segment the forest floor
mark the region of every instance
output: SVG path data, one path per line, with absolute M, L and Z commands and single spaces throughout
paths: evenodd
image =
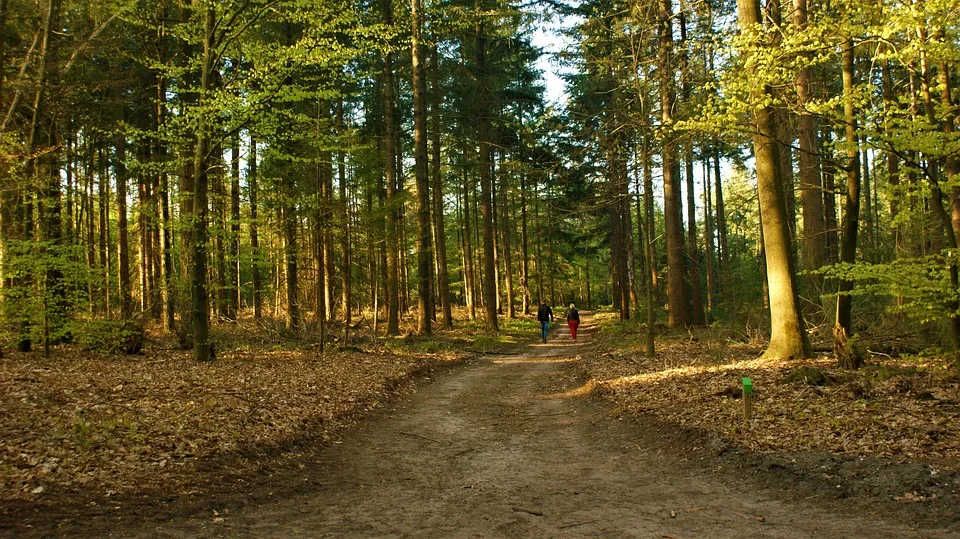
M 654 361 L 643 360 L 635 349 L 638 339 L 599 314 L 600 330 L 587 319 L 578 345 L 559 326 L 549 344 L 508 342 L 533 331 L 533 323 L 516 324 L 501 341 L 455 334 L 440 342 L 400 338 L 395 345 L 370 344 L 321 356 L 314 350 L 273 350 L 260 346 L 222 352 L 212 365 L 195 365 L 186 353 L 159 350 L 134 359 L 74 354 L 50 358 L 9 354 L 0 365 L 0 536 L 308 536 L 349 535 L 502 536 L 792 537 L 803 536 L 947 537 L 960 535 L 960 479 L 957 452 L 956 380 L 917 368 L 908 373 L 846 375 L 833 371 L 825 360 L 786 364 L 758 362 L 748 346 L 671 338 Z M 741 417 L 736 380 L 751 375 L 758 390 L 755 414 L 748 428 Z M 848 415 L 870 424 L 848 435 Z

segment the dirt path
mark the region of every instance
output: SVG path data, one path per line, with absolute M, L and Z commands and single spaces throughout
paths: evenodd
M 100 529 L 119 536 L 182 537 L 208 536 L 305 537 L 334 536 L 521 537 L 590 536 L 627 537 L 946 537 L 947 532 L 918 531 L 865 516 L 846 516 L 739 483 L 696 466 L 684 466 L 631 425 L 611 418 L 600 403 L 565 393 L 575 387 L 572 365 L 580 348 L 570 343 L 565 327 L 547 345 L 532 344 L 517 355 L 481 359 L 441 375 L 418 392 L 373 415 L 330 447 L 323 448 L 289 472 L 264 472 L 265 483 L 249 484 L 251 496 L 208 500 L 208 509 L 189 518 L 170 514 L 130 519 Z M 265 485 L 295 482 L 301 477 L 302 485 L 264 493 Z M 67 530 L 82 534 L 99 526 L 74 522 Z M 589 339 L 590 326 L 586 326 L 581 342 Z

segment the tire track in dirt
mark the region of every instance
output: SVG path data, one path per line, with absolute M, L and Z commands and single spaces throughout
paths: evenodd
M 178 519 L 126 530 L 125 536 L 323 537 L 328 536 L 395 537 L 582 537 L 945 537 L 946 533 L 924 530 L 922 535 L 906 527 L 871 519 L 834 513 L 814 506 L 779 499 L 690 466 L 671 466 L 671 455 L 653 449 L 644 434 L 612 418 L 600 403 L 574 393 L 573 366 L 581 347 L 570 343 L 566 327 L 561 327 L 548 344 L 532 344 L 511 355 L 476 360 L 444 374 L 422 389 L 372 416 L 333 445 L 317 452 L 316 462 L 302 462 L 304 483 L 317 486 L 285 493 L 278 499 L 225 511 L 214 517 Z M 580 342 L 590 339 L 589 320 L 585 319 Z

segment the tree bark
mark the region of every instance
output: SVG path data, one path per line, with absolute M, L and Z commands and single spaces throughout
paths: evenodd
M 119 292 L 121 307 L 121 318 L 126 319 L 132 318 L 134 309 L 131 292 L 127 208 L 126 136 L 122 133 L 115 135 L 114 142 L 116 159 L 114 165 L 115 174 L 117 209 L 118 257 Z
M 482 21 L 476 24 L 477 40 L 477 79 L 478 85 L 476 95 L 478 107 L 479 170 L 481 193 L 480 207 L 482 218 L 483 246 L 483 279 L 482 293 L 484 304 L 485 322 L 487 329 L 494 332 L 498 331 L 495 255 L 491 166 L 490 113 L 490 105 L 489 100 L 490 90 L 487 86 L 486 43 L 485 27 Z
M 449 284 L 448 265 L 446 247 L 446 230 L 444 218 L 444 194 L 441 170 L 441 142 L 442 114 L 441 107 L 442 97 L 438 72 L 438 54 L 436 46 L 432 46 L 430 55 L 431 90 L 432 144 L 431 153 L 433 212 L 435 249 L 437 262 L 437 285 L 442 315 L 442 328 L 453 329 L 453 320 Z
M 679 164 L 676 157 L 675 137 L 672 133 L 673 113 L 676 97 L 674 77 L 673 50 L 672 0 L 660 0 L 660 7 L 658 23 L 660 82 L 660 93 L 663 145 L 661 154 L 664 186 L 664 213 L 666 244 L 668 264 L 668 323 L 670 327 L 686 327 L 692 323 L 689 295 L 685 280 L 686 270 L 683 235 L 682 202 L 680 186 Z
M 748 66 L 749 71 L 755 80 L 751 91 L 752 109 L 753 137 L 764 249 L 767 267 L 767 281 L 769 286 L 771 321 L 771 338 L 763 357 L 778 358 L 806 358 L 812 355 L 800 310 L 796 289 L 790 235 L 782 180 L 779 169 L 779 155 L 774 137 L 775 133 L 772 110 L 764 104 L 770 92 L 765 84 L 756 80 L 756 67 Z M 757 33 L 761 23 L 759 0 L 737 0 L 739 26 L 742 33 L 746 33 L 758 40 Z
M 433 292 L 431 284 L 432 278 L 433 245 L 431 235 L 430 202 L 430 179 L 428 171 L 428 150 L 426 97 L 426 83 L 424 71 L 424 51 L 421 37 L 424 21 L 422 0 L 411 0 L 412 42 L 412 78 L 414 111 L 414 146 L 417 224 L 418 229 L 417 246 L 418 333 L 422 335 L 432 335 Z
M 195 361 L 202 362 L 213 360 L 209 340 L 209 298 L 207 278 L 207 263 L 208 161 L 210 142 L 210 128 L 204 115 L 200 113 L 198 120 L 197 138 L 193 160 L 194 188 L 193 194 L 192 235 L 190 248 L 192 265 L 191 300 Z M 198 104 L 203 105 L 212 86 L 212 75 L 215 54 L 213 44 L 215 25 L 215 8 L 211 6 L 205 9 L 203 48 Z
M 385 153 L 384 157 L 386 189 L 386 274 L 387 335 L 393 336 L 399 334 L 399 322 L 400 300 L 399 281 L 400 275 L 399 258 L 400 244 L 398 234 L 399 219 L 397 177 L 397 136 L 394 115 L 394 81 L 392 52 L 388 51 L 384 56 L 383 88 Z M 391 0 L 383 0 L 383 13 L 385 26 L 393 27 L 393 10 Z
M 258 170 L 257 141 L 255 135 L 251 132 L 249 142 L 249 147 L 247 181 L 249 192 L 250 217 L 249 228 L 251 254 L 252 292 L 252 299 L 254 318 L 258 320 L 262 317 L 262 307 L 263 285 L 261 273 L 262 255 L 259 244 L 258 201 Z
M 230 320 L 236 320 L 240 304 L 240 166 L 240 139 L 239 134 L 235 134 L 232 140 L 231 149 L 230 227 L 228 267 L 227 272 L 227 288 L 226 317 Z
M 847 147 L 847 158 L 846 169 L 847 185 L 843 217 L 843 228 L 840 240 L 840 261 L 852 265 L 855 261 L 860 214 L 860 200 L 861 190 L 859 141 L 856 132 L 856 112 L 854 102 L 854 43 L 852 37 L 846 35 L 841 42 L 842 56 L 842 71 L 844 102 L 845 135 Z M 862 359 L 857 352 L 848 348 L 848 338 L 853 335 L 852 328 L 852 297 L 850 293 L 854 287 L 852 281 L 841 280 L 839 284 L 839 292 L 834 332 L 835 340 L 835 351 L 843 368 L 856 369 L 862 364 Z
M 341 229 L 341 299 L 344 323 L 343 344 L 348 346 L 350 338 L 349 334 L 352 315 L 351 297 L 352 293 L 352 248 L 351 243 L 352 227 L 349 198 L 350 194 L 347 187 L 346 164 L 346 149 L 340 148 L 338 156 L 339 205 Z M 345 142 L 345 131 L 342 80 L 338 79 L 337 85 L 340 92 L 338 96 L 336 118 L 338 139 L 341 145 Z
M 796 83 L 796 89 L 798 98 L 797 117 L 799 153 L 798 158 L 799 168 L 800 195 L 802 206 L 803 245 L 802 256 L 803 268 L 808 271 L 818 269 L 825 264 L 827 254 L 820 159 L 821 150 L 817 134 L 816 118 L 806 108 L 811 99 L 811 73 L 809 68 L 804 67 L 799 71 Z M 808 21 L 808 0 L 794 0 L 794 23 L 800 31 L 806 28 Z M 823 286 L 822 277 L 808 275 L 806 279 L 811 289 L 807 292 L 814 297 L 819 297 Z

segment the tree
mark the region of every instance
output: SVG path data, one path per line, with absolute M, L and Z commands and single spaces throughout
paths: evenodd
M 799 306 L 795 283 L 792 250 L 782 183 L 779 171 L 779 157 L 774 136 L 773 116 L 770 106 L 765 104 L 770 90 L 758 75 L 757 65 L 747 58 L 748 72 L 753 80 L 751 94 L 754 151 L 756 162 L 757 188 L 760 201 L 764 249 L 769 290 L 771 319 L 771 338 L 763 356 L 779 358 L 803 358 L 811 356 L 811 351 Z M 738 20 L 741 33 L 746 44 L 757 46 L 762 34 L 761 10 L 758 0 L 737 0 Z

